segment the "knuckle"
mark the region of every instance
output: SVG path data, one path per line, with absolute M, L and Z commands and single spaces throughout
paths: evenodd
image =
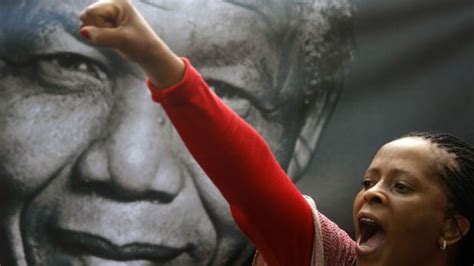
M 87 13 L 85 10 L 81 12 L 79 17 L 81 21 L 85 21 L 87 18 Z
M 95 6 L 94 4 L 89 6 L 84 10 L 84 14 L 85 13 L 88 15 L 94 14 L 93 13 L 96 8 L 96 4 Z

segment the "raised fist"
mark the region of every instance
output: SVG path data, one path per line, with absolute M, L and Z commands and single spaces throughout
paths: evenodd
M 161 42 L 158 37 L 150 27 L 141 15 L 135 8 L 129 0 L 104 0 L 95 3 L 86 8 L 81 14 L 80 17 L 82 23 L 80 33 L 92 43 L 96 45 L 114 48 L 123 56 L 128 60 L 133 61 L 138 63 L 142 63 L 144 58 L 155 46 L 159 46 Z
M 130 0 L 103 0 L 95 3 L 86 8 L 80 15 L 80 19 L 82 23 L 80 30 L 81 35 L 95 45 L 113 48 L 122 56 L 126 59 L 137 63 L 142 67 L 149 76 L 150 80 L 158 87 L 167 87 L 176 83 L 181 79 L 184 68 L 184 64 L 166 45 L 152 29 L 135 7 L 132 4 Z

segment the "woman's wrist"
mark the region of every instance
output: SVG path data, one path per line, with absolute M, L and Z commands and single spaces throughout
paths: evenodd
M 183 76 L 185 68 L 184 62 L 165 45 L 162 41 L 158 39 L 148 46 L 150 50 L 146 53 L 148 56 L 139 62 L 141 66 L 147 74 L 150 81 L 154 84 L 157 89 L 164 89 L 180 82 Z

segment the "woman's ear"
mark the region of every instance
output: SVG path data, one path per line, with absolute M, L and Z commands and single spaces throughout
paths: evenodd
M 461 215 L 456 215 L 449 217 L 447 217 L 443 225 L 443 231 L 440 237 L 440 246 L 442 246 L 444 241 L 446 241 L 446 245 L 452 245 L 458 243 L 462 238 L 462 237 L 466 235 L 470 229 L 470 224 L 469 220 L 465 217 Z

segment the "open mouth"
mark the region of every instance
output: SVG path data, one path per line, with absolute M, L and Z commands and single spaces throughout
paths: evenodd
M 374 251 L 383 245 L 386 239 L 386 234 L 384 230 L 380 224 L 375 220 L 371 218 L 363 217 L 359 219 L 359 236 L 357 240 L 357 245 L 360 252 L 364 253 L 368 253 Z

